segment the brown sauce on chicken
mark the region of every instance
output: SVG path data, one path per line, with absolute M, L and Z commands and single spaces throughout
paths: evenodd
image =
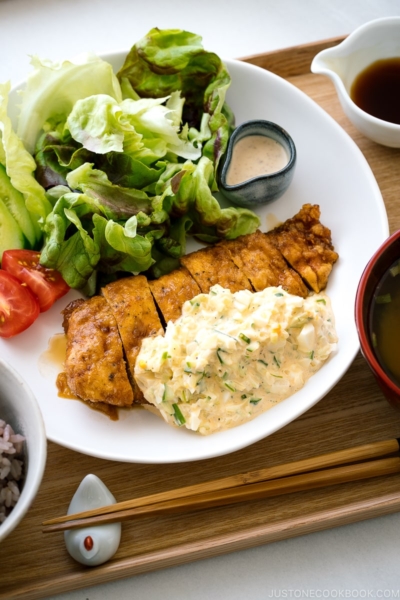
M 333 265 L 338 257 L 332 245 L 330 230 L 319 222 L 320 212 L 318 205 L 305 204 L 295 216 L 266 234 L 260 231 L 196 251 L 181 258 L 181 268 L 150 283 L 144 275 L 138 275 L 115 281 L 102 288 L 102 294 L 85 301 L 77 301 L 64 309 L 64 328 L 68 339 L 65 366 L 65 382 L 63 373 L 59 378 L 59 395 L 83 399 L 91 407 L 106 413 L 111 418 L 118 418 L 118 407 L 131 407 L 134 403 L 148 404 L 134 378 L 134 369 L 143 339 L 162 333 L 162 323 L 177 319 L 183 303 L 201 293 L 208 293 L 210 287 L 217 284 L 234 292 L 241 290 L 260 291 L 271 286 L 280 286 L 291 294 L 307 297 L 310 291 L 319 292 L 325 288 Z
M 58 375 L 56 382 L 57 387 L 58 391 L 58 396 L 65 399 L 77 400 L 83 402 L 92 409 L 101 412 L 106 415 L 112 420 L 119 420 L 118 407 L 116 406 L 100 402 L 93 402 L 79 398 L 72 392 L 68 384 L 67 379 L 67 375 L 64 371 Z

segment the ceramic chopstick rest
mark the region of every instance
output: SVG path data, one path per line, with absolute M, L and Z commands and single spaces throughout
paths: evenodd
M 68 552 L 77 562 L 89 566 L 97 566 L 109 560 L 115 553 L 119 547 L 121 534 L 121 523 L 112 523 L 65 531 L 64 538 Z M 101 480 L 95 474 L 89 474 L 82 481 L 72 499 L 66 514 L 72 514 L 105 506 L 116 503 L 116 499 Z

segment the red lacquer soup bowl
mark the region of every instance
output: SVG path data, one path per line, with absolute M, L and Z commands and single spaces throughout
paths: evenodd
M 369 261 L 361 277 L 356 294 L 355 309 L 355 319 L 362 353 L 386 398 L 394 408 L 400 409 L 400 387 L 395 378 L 390 375 L 382 362 L 378 357 L 374 338 L 371 327 L 372 319 L 372 311 L 374 307 L 374 299 L 383 277 L 396 261 L 400 260 L 400 230 L 398 230 L 383 243 Z M 397 359 L 400 361 L 400 354 Z

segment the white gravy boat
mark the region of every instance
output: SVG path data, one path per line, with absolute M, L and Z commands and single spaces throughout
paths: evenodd
M 311 65 L 311 72 L 329 77 L 335 86 L 343 111 L 356 128 L 364 135 L 374 141 L 383 145 L 397 148 L 400 147 L 400 125 L 391 123 L 375 117 L 360 109 L 350 98 L 350 90 L 353 82 L 357 75 L 373 62 L 384 58 L 400 57 L 400 17 L 389 17 L 372 21 L 363 25 L 350 34 L 343 42 L 336 46 L 322 51 L 315 56 Z

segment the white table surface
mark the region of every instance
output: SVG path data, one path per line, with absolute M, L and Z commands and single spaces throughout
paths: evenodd
M 202 35 L 204 46 L 226 58 L 235 58 L 346 34 L 365 22 L 382 16 L 400 15 L 400 0 L 225 0 L 77 0 L 0 0 L 0 82 L 11 80 L 14 85 L 28 74 L 29 55 L 36 54 L 43 58 L 60 59 L 88 50 L 99 53 L 128 48 L 152 27 L 185 29 Z M 58 600 L 93 600 L 116 599 L 176 600 L 298 598 L 400 598 L 399 538 L 400 513 L 335 529 L 144 575 L 57 596 Z

